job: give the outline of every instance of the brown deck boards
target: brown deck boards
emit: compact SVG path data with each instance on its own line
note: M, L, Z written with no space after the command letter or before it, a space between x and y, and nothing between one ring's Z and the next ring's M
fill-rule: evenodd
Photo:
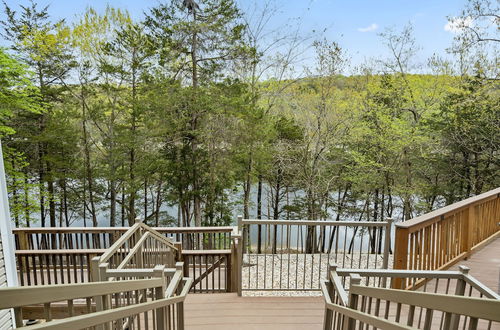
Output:
M457 270L459 265L463 265L470 268L470 274L476 278L485 285L500 294L499 286L500 278L500 236L476 252L467 260L462 261L456 265L450 268L450 270Z
M267 330L322 329L322 325L324 313L324 303L322 297L239 297L235 294L190 294L186 299L185 308L186 330L211 329L223 330L234 329L241 330L260 329ZM461 262L450 269L456 270L460 264L471 268L470 274L495 291L499 293L500 269L500 238L498 238L476 252L469 259ZM440 320L436 318L433 322L434 326L439 327ZM417 317L421 314L417 311ZM428 292L433 292L432 288Z
M239 297L231 292L223 294L190 294L186 299L185 308L186 330L205 329L227 330L232 329L244 330L257 329L269 330L302 329L322 329L324 306L322 297Z

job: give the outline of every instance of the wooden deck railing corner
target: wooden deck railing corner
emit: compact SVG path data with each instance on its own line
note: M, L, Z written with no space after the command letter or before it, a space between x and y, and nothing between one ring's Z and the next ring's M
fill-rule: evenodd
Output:
M487 192L447 206L404 222L396 223L394 254L394 269L409 270L440 270L449 268L458 261L465 259L492 240L500 236L500 227L498 223L500 219L500 187Z

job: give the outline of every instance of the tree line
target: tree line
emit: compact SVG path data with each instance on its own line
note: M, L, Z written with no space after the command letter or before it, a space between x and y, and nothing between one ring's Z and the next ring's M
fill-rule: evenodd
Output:
M133 19L127 11L109 6L102 14L90 8L73 23L52 20L48 7L41 7L33 1L14 9L4 4L3 36L11 48L0 50L0 136L3 140L11 213L16 226L69 226L77 220L86 226L102 226L102 218L109 219L109 226L128 226L139 216L151 225L212 226L232 224L235 213L242 213L245 218L362 220L379 221L388 216L404 221L425 212L499 186L500 105L498 75L498 40L486 33L498 33L499 21L490 2L470 0L460 18L454 18L459 30L447 58L436 56L421 64L411 24L399 31L387 30L378 37L391 56L352 67L347 49L316 34L305 36L292 28L294 21L282 29L270 29L268 23L276 11L271 2L256 2L254 8L243 10L232 0L168 1L146 11L141 20ZM487 25L465 25L467 16ZM312 51L315 59L303 60Z

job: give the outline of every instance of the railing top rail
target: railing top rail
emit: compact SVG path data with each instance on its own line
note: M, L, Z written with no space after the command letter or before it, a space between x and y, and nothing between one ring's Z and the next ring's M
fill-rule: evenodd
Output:
M169 239L162 235L158 232L157 231L141 222L140 224L141 228L142 228L149 233L149 235L162 242L167 245L171 247L172 249L177 250L177 248L170 239Z
M355 226L378 227L382 227L387 225L389 223L386 221L371 222L367 221L343 221L321 220L271 220L249 219L244 219L240 222L243 224L249 224L272 225L296 225L319 226Z
M326 286L327 281L321 281L321 288L325 302L325 307L330 310L337 312L346 316L352 318L381 329L393 330L414 329L414 328L407 326L388 320L375 316L338 304L333 303L329 294L328 290Z
M104 275L108 278L117 277L149 277L155 275L154 269L150 268L143 268L135 269L107 269ZM164 274L171 276L174 275L177 270L176 268L164 268Z
M123 291L130 291L158 287L163 284L163 279L157 278L148 279L100 282L69 284L46 285L36 286L3 288L0 290L2 299L0 299L0 309L4 309L29 305L34 304L39 304L65 300L89 297L108 294Z
M180 295L131 305L82 315L61 319L26 327L27 330L32 329L43 329L62 330L70 328L78 329L91 327L108 322L156 309L184 301L188 291L193 279L187 278L183 278L184 286Z
M231 226L210 226L208 227L153 227L153 229L159 231L157 232L179 233L188 233L209 232L225 232L229 233L233 231L233 227Z
M331 272L330 273L330 280L335 290L336 291L340 301L343 306L347 306L348 302L348 295L343 286L342 283L341 279L338 274L334 271L333 271Z
M444 216L444 215L453 211L457 211L470 205L476 203L484 201L490 199L498 198L500 195L500 187L476 196L474 196L456 203L454 203L439 209L411 219L407 221L395 224L397 227L404 228L408 228L425 223L425 222L433 220L438 217Z
M398 303L417 306L430 309L451 313L470 316L474 318L483 319L500 322L500 301L494 299L467 297L443 294L424 292L371 287L359 285L351 285L350 290L350 294L357 294Z
M220 250L182 250L182 255L218 255L231 254L231 250L227 249L222 249Z
M114 244L110 247L101 255L100 260L101 263L108 261L112 256L115 253L119 250L122 245L138 231L142 228L145 232L139 244L136 244L136 246L143 242L146 234L153 237L157 240L162 242L168 246L175 251L177 251L177 249L173 243L168 239L141 222L138 222L131 227L130 227L128 231L124 233L121 237L116 240Z
M376 276L385 277L393 277L397 278L401 277L408 278L446 278L455 279L460 278L464 275L459 271L444 271L422 270L408 270L386 269L337 269L336 271L338 275L343 276L348 276L352 274L358 274L361 276L367 276L372 277Z
M110 259L113 254L133 235L134 235L137 230L141 227L141 223L137 223L130 227L128 231L117 240L116 240L112 246L107 249L106 250L104 254L100 256L100 263L105 262Z
M104 253L107 249L49 249L45 250L16 250L15 253L17 255L47 255L58 254L56 255L65 254L79 254L77 255L86 254L100 254Z
M463 275L464 280L471 286L473 287L486 297L491 299L495 299L500 301L500 295L479 281L474 277L468 274L464 274L466 275Z
M97 233L120 232L125 232L131 227L27 227L23 228L19 227L12 229L13 233L25 232L28 233L83 233ZM161 233L183 233L222 232L232 232L234 227L228 226L211 226L209 227L150 227L153 229Z

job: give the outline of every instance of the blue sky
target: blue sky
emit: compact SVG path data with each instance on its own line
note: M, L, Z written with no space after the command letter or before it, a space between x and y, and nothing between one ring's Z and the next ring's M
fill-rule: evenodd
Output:
M302 17L300 27L304 34L310 34L313 30L322 31L327 28L324 37L339 42L342 47L347 50L353 65L361 64L365 59L385 57L387 53L377 34L387 28L392 27L398 30L409 22L413 23L415 35L418 45L422 48L419 54L419 60L424 61L434 53L445 55L445 49L450 46L454 35L450 32L443 29L447 22L447 16L456 16L464 6L466 0L276 0L279 11L271 23L272 27L278 27L284 24L291 18ZM157 4L160 0L111 0L107 1L97 0L38 0L39 4L50 5L49 11L54 18L65 18L69 22L74 21L78 14L84 12L87 5L102 10L109 2L110 6L125 8L136 18L141 18L144 12ZM18 3L27 4L25 0L6 0L7 4L16 8ZM264 0L238 0L242 8L247 8L251 2Z

